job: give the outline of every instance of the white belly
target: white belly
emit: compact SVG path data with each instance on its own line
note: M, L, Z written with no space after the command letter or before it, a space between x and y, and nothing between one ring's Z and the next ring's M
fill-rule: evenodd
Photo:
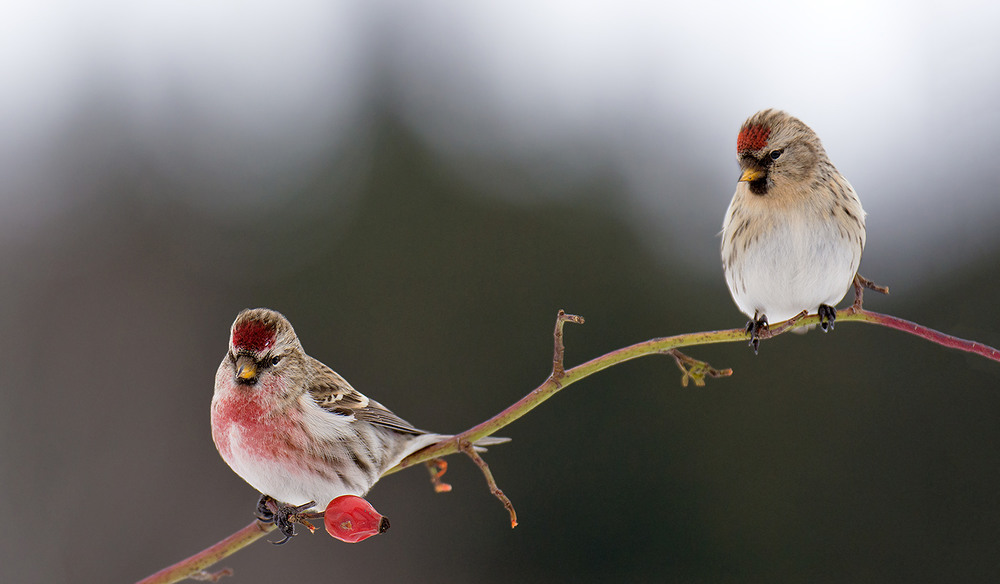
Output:
M768 233L747 244L746 248L739 250L726 274L726 279L731 293L740 310L752 318L766 317L769 323L784 321L804 310L815 314L821 304L833 306L842 300L850 286L860 263L861 247L858 242L842 235L834 222L827 221L803 222L793 225L782 222L776 223Z

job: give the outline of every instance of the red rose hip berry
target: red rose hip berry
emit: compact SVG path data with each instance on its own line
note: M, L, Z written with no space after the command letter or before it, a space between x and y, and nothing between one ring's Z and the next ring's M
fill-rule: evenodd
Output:
M352 495L343 495L332 500L328 505L324 513L324 524L327 531L332 537L348 543L356 543L368 538L385 532L389 527L389 520L380 514L363 498Z

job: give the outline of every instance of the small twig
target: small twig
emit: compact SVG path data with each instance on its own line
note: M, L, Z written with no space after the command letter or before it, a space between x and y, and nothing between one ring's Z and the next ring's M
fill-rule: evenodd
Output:
M855 274L853 285L855 296L852 306L848 309L854 313L861 312L863 305L863 293L865 287L885 295L889 295L889 287L876 284L872 281L864 277L859 274Z
M688 356L676 349L671 349L665 352L672 356L682 373L682 378L681 382L683 387L687 387L689 380L694 382L695 386L701 387L705 386L705 376L714 378L727 377L732 375L733 371L731 368L720 370L713 368L706 362L698 360Z
M569 321L577 324L583 324L584 320L581 316L566 314L564 310L560 309L557 314L554 333L554 351L552 372L550 378L557 380L563 377L565 371L564 366L564 355L565 349L563 339L563 329L565 322Z
M488 486L491 492L496 498L500 500L509 513L512 528L516 527L518 523L515 510L513 505L509 499L498 486L485 460L477 453L473 444L468 441L459 438L455 440L458 444L458 448L472 459L475 464L479 467L485 478Z

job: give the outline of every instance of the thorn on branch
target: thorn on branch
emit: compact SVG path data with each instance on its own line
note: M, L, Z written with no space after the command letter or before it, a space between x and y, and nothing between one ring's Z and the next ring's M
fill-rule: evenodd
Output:
M488 486L491 492L496 498L500 500L509 513L512 528L517 526L517 519L515 510L511 502L497 485L495 480L486 462L476 451L474 446L468 440L458 439L458 448L472 459L473 462L479 467L485 478Z
M551 378L557 380L564 376L565 372L564 365L564 353L565 349L563 341L563 331L564 323L568 321L578 324L584 324L584 318L577 315L566 314L564 310L560 309L557 314L557 318L554 333L554 347L553 364Z
M682 373L682 378L681 382L683 387L687 387L689 380L694 382L695 386L701 387L705 386L705 378L710 377L715 378L732 376L733 370L730 368L720 370L713 368L706 362L698 360L688 356L676 349L670 349L666 353L672 356Z

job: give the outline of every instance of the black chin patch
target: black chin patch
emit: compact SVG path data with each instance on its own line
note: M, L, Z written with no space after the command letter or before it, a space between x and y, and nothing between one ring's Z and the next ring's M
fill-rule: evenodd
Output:
M768 187L767 182L767 177L756 180L750 181L748 182L749 188L752 193L756 195L762 196L767 194Z

